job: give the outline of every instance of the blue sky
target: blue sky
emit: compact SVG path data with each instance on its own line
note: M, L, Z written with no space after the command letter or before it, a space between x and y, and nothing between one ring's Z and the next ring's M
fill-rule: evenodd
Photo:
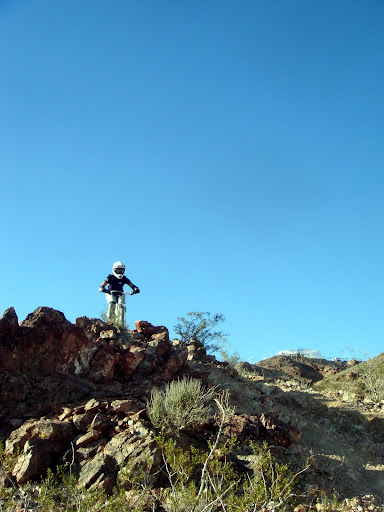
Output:
M106 299L97 289L117 259L126 263L127 275L143 292L127 299L129 324L140 318L171 329L190 310L224 314L226 320L222 327L229 335L230 352L237 350L243 360L258 361L282 349L313 348L327 357L383 353L384 227L383 129L384 125L384 5L382 1L222 0L189 1L71 0L3 0L0 5L0 128L2 248L0 258L2 289L0 310L14 305L20 320L41 305L61 310L71 322L80 316L99 317Z

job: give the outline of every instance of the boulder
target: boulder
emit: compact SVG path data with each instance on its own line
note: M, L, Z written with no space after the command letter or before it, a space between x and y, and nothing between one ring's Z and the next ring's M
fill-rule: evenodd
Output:
M135 325L136 329L139 333L143 334L146 336L150 336L154 334L155 328L153 325L146 321L141 320L139 321L135 321Z
M92 430L97 430L103 432L107 431L111 424L111 421L109 417L99 412L93 417L93 419L90 426Z
M58 453L55 445L56 444L43 439L31 439L26 442L24 448L24 453L19 456L16 464L12 472L12 474L18 484L21 485L30 480L35 479L44 475L48 468L52 466L54 461L53 455Z
M223 429L223 433L226 437L231 438L236 438L243 443L246 441L255 440L259 438L260 434L260 422L257 416L251 416L244 414L239 414L237 415L231 415L227 420L225 424Z
M130 427L122 432L116 435L107 443L102 439L97 443L94 437L86 446L83 442L84 436L76 442L76 453L75 457L77 461L82 461L79 474L78 486L92 489L97 488L105 488L108 492L118 479L120 486L129 485L127 478L127 464L129 464L129 472L141 470L147 472L151 483L156 484L162 460L160 451L151 431L146 428L140 421L131 421Z
M164 326L156 326L158 327L154 327L154 331L152 335L150 337L150 342L170 342L169 333L168 329Z
M88 338L89 339L94 342L96 340L100 337L100 333L107 330L110 331L112 330L115 334L117 332L117 328L114 326L112 326L99 319L93 318L89 318L84 316L82 317L78 317L75 322L75 325L83 330Z
M52 466L57 456L62 453L73 437L72 425L67 422L61 422L57 420L45 420L35 421L31 420L18 429L13 432L6 443L6 453L13 453L16 446L23 449L23 453L19 456L12 473L17 483L22 484L29 480L37 478L44 474L48 468Z
M126 399L124 400L116 400L112 401L110 407L112 411L121 415L124 416L136 413L143 409L143 403L130 399Z
M104 453L109 455L114 458L120 469L117 478L120 486L124 487L128 484L127 479L127 471L126 464L129 463L129 471L134 473L140 470L147 473L148 480L150 485L157 486L159 479L159 471L162 464L162 459L161 452L155 440L152 432L140 421L131 422L130 428L113 437L104 449Z
M4 331L13 332L14 332L18 329L19 325L19 323L17 315L15 310L14 307L9 307L11 308L6 309L3 314L0 320L0 322Z
M92 361L90 373L89 374L90 378L96 381L104 381L113 380L115 372L115 367L119 362L122 356L118 353L114 347L110 345L104 346L97 352Z
M102 403L99 401L93 398L87 402L84 407L84 411L87 412L93 412L97 411L102 407Z
M260 422L262 426L263 436L270 444L279 446L288 447L292 444L300 439L302 435L300 431L296 428L284 422L277 419L271 414L262 414L260 417Z
M146 351L144 347L137 346L133 346L123 354L119 362L119 369L122 374L126 379L130 379L130 378L140 364L146 357Z
M102 451L103 451L104 447L107 443L107 439L101 438L82 446L76 447L75 456L75 461L78 463L85 460L89 459Z
M118 469L116 461L114 458L104 452L100 452L82 466L80 472L78 482L79 487L84 487L92 490L97 489L104 489L109 492L113 487L115 485L116 477Z
M186 347L182 347L182 348L174 350L169 353L169 357L165 360L161 369L159 373L158 381L168 382L173 379L176 374L185 366L188 358L188 350Z
M73 437L73 429L71 423L64 421L60 421L56 419L42 419L37 421L32 419L26 422L20 427L12 432L5 444L5 451L8 455L14 453L16 447L23 449L28 440L33 439L40 439L52 442L56 445L59 450L63 448Z
M91 412L88 412L84 413L76 413L74 414L72 419L73 423L77 429L81 432L87 432L90 428L95 415L95 413Z
M90 444L102 438L102 432L99 430L89 430L88 432L76 439L75 445L77 448L81 448Z

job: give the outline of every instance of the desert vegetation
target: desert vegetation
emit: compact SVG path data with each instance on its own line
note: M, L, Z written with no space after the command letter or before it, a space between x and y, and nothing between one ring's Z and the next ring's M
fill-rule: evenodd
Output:
M383 440L382 380L383 356L361 363L274 357L255 364L219 360L205 352L213 338L204 335L217 334L216 344L223 344L222 332L199 315L185 317L184 341L171 342L167 328L137 320L134 332L118 329L100 320L81 317L73 324L60 312L42 306L20 323L12 307L0 319L0 386L0 436L6 443L0 447L0 511L73 512L129 511L176 512L381 512L383 456L376 448Z
M296 503L298 498L294 491L295 482L299 474L293 474L287 464L277 463L266 443L251 443L250 446L255 456L254 468L246 473L240 472L233 463L232 454L238 444L236 439L221 441L222 428L227 415L234 412L228 404L228 393L204 389L199 380L185 379L165 386L164 390L154 391L148 403L148 413L154 427L163 432L155 437L163 460L161 470L165 484L161 489L154 489L150 484L151 463L147 461L141 468L124 467L120 473L120 480L109 495L102 489L89 490L80 487L76 474L72 472L70 463L59 467L53 472L50 468L39 483L16 486L10 474L18 456L16 452L13 456L6 455L3 445L0 450L0 470L3 483L0 493L0 511L28 510L58 512L102 512L161 510L171 512L258 511L269 505L269 510L286 510L287 505ZM195 427L200 423L208 420L211 402L216 403L218 429L214 442L208 443L206 451L199 449L192 444L183 448L175 437L166 434L179 433L182 428Z
M185 317L177 317L178 322L174 327L174 331L182 343L187 343L193 340L199 341L208 352L217 352L224 347L227 340L226 336L229 336L221 330L216 330L219 324L223 323L225 320L224 315L220 313L212 314L208 312L203 312L193 311L187 313Z
M210 408L210 404L215 396L215 390L211 388L205 390L200 380L184 378L182 381L174 381L166 384L163 389L154 388L151 393L151 397L147 406L148 415L154 427L165 433L173 433L178 434L182 428L192 427L199 423L205 423L209 418Z
M384 355L381 354L376 357L358 362L353 358L350 367L336 375L324 379L315 384L315 389L325 392L339 393L343 396L359 401L367 400L377 404L384 400Z

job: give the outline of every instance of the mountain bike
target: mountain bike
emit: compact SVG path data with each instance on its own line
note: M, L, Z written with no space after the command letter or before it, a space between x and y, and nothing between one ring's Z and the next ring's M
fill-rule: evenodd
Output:
M111 301L109 301L109 308L112 302L115 304L113 315L115 319L117 327L126 327L126 308L125 295L133 295L136 293L133 291L127 292L116 290L110 290L112 291L105 290L105 293L111 295Z

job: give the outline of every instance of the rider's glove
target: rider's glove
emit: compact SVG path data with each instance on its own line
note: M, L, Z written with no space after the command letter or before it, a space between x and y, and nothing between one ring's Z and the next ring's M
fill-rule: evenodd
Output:
M105 292L105 287L104 289L101 285L99 288L100 293L101 292Z
M134 286L133 289L134 294L140 293L140 291L138 287L136 286Z

